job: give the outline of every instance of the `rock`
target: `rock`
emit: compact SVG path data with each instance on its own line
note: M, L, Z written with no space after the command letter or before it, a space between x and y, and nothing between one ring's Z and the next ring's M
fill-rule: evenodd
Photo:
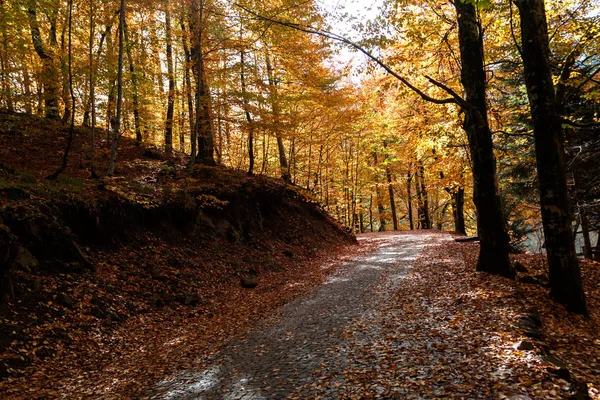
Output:
M197 293L190 293L186 295L184 301L184 305L188 306L195 305L199 304L201 299Z
M544 355L540 358L548 363L552 365L552 367L547 368L547 371L564 380L569 381L571 380L570 372L566 366L561 360L554 356L550 355Z
M234 229L232 225L225 219L219 219L214 225L217 234L222 237L226 237L228 233L228 231Z
M108 313L105 307L101 305L94 305L91 310L90 314L100 319L104 319L108 317Z
M541 316L538 310L534 307L527 309L528 314L527 315L528 318L535 323L538 327L542 327L542 323Z
M31 273L38 265L38 261L26 248L22 247L18 247L16 257L14 261L16 267L21 269L29 273Z
M215 230L216 229L215 222L214 222L212 217L211 216L204 213L202 213L199 215L199 219L201 223L211 230Z
M247 288L256 288L258 284L258 283L255 277L249 276L242 276L241 279L241 283L242 287Z
M283 254L286 256L290 258L293 258L294 254L290 251L289 250L285 250L284 249Z
M516 349L519 350L526 351L530 351L534 349L534 345L530 342L522 340L516 345Z
M479 241L479 237L461 237L459 238L455 238L454 241L457 242L474 242Z
M537 284L539 283L537 279L532 276L528 275L518 278L519 282L527 284Z
M147 147L144 151L142 155L143 157L155 160L162 160L164 157L157 148Z
M525 330L537 330L538 326L536 322L528 315L522 315L517 318L517 324L516 322L517 327L518 327Z
M263 269L266 271L276 272L280 272L283 271L283 267L275 260L273 259L269 259L263 263Z
M174 255L173 255L168 258L168 264L173 267L179 269L183 267L183 263L181 259L178 257Z
M155 296L152 302L155 307L160 307L165 306L166 303L162 296Z
M569 398L569 400L590 400L589 392L587 383L583 382L572 382L569 388L569 392L573 394Z
M68 294L62 293L58 295L57 299L58 303L68 308L72 308L76 305L76 301L70 296Z
M33 283L33 290L34 292L38 292L42 291L43 286L41 280L38 278L36 278Z
M528 271L528 270L522 263L517 261L518 262L515 262L513 266L516 272L523 273L527 273Z
M535 320L535 319L528 315L523 315L518 317L516 324L517 327L522 329L527 337L537 339L541 339L543 335L539 328L541 327Z

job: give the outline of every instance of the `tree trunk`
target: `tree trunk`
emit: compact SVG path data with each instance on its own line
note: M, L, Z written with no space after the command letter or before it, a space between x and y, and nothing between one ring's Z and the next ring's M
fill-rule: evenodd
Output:
M386 167L386 175L390 200L390 206L392 215L393 227L394 230L398 230L398 222L394 197L393 182L392 174L391 173L389 167Z
M70 98L67 102L67 105L70 100L70 108L65 105L65 110L70 110L71 113L70 118L70 125L67 140L67 144L64 152L61 166L51 175L47 179L56 179L67 168L68 158L72 146L74 131L75 119L75 109L76 103L73 85L72 62L72 32L73 20L72 16L73 8L73 0L69 0L68 7L68 57L67 64L68 86L68 90L70 94Z
M124 42L125 18L125 0L120 0L119 23L119 48L118 55L117 90L116 116L112 126L113 130L111 147L107 172L108 177L113 176L115 169L117 150L120 134L120 127L122 106L123 78L123 64Z
M2 45L0 53L0 58L2 89L2 98L8 111L12 112L14 109L13 99L10 86L10 64L8 48L8 36L5 22L0 27L2 38ZM0 3L0 17L5 21L5 8Z
M95 34L94 15L94 0L90 0L90 16L89 25L90 29L89 40L89 51L88 55L89 59L89 82L90 88L89 93L89 97L91 116L91 124L90 128L91 134L91 150L90 161L91 177L96 179L95 164L95 138L96 116L95 93L95 73L94 75L95 68L93 54L93 42Z
M269 89L270 99L273 115L273 128L276 137L278 149L280 168L280 172L282 179L289 183L290 180L289 166L287 160L281 132L279 103L277 87L278 83L275 77L273 67L271 63L269 52L267 47L265 44L265 57L268 81L269 83Z
M136 137L136 143L141 144L143 137L142 137L140 120L139 105L139 94L137 80L137 73L133 59L131 51L132 44L129 39L128 28L127 24L128 23L124 22L124 37L126 44L126 52L128 60L129 68L132 90L132 102L134 118L134 125Z
M461 58L462 64L461 79L469 106L464 109L464 128L467 133L472 160L472 167L474 183L474 201L477 211L477 224L480 241L480 250L477 266L477 270L512 278L516 275L508 258L508 247L509 239L506 232L496 180L496 163L493 151L492 135L487 118L486 89L486 80L483 55L483 39L481 30L477 20L475 7L472 3L461 0L454 0L454 4L457 14Z
M42 72L41 77L43 90L45 117L51 119L59 119L59 95L60 91L59 86L59 71L55 62L55 52L51 47L56 45L56 10L48 14L51 16L50 45L46 46L43 41L37 19L37 8L36 1L32 0L28 4L28 19L34 48L41 60L42 64Z
M191 156L190 165L193 166L195 161L195 157L197 148L196 145L197 141L196 137L195 122L194 108L192 92L191 78L190 74L191 56L186 35L185 36L186 29L182 18L180 22L181 29L184 34L182 36L182 42L185 58L184 75L186 91L185 92L187 100L188 112L191 146Z
M582 231L584 242L584 256L588 259L592 259L592 248L590 236L589 226L589 222L585 208L580 206L579 210L581 221Z
M373 197L372 193L370 197L369 210L369 218L370 232L374 232L373 219Z
M455 232L459 234L466 235L465 223L464 214L464 188L460 187L453 191L452 195L453 201L452 200L453 211L453 215Z
M542 218L549 268L549 277L552 296L559 302L565 305L570 311L587 315L587 307L575 250L573 234L571 230L572 222L567 191L564 143L561 120L558 111L550 64L550 54L547 24L543 0L515 0L520 13L522 42L522 52L525 74L525 79L533 121Z
M416 183L419 188L418 191L420 195L419 210L420 221L421 229L431 229L432 225L429 210L429 202L427 189L425 184L424 171L424 167L421 161L419 164L416 175L417 179Z
M414 230L413 214L412 197L412 176L410 170L407 173L407 192L408 212L409 224L410 230Z
M205 5L204 0L192 0L190 11L191 15L190 22L190 29L192 37L191 55L192 65L193 71L196 77L196 88L195 99L196 103L194 131L196 135L198 147L196 156L199 163L206 165L215 165L211 112L210 89L209 91L204 61L203 46L206 26L205 25Z
M168 77L169 85L167 105L167 110L165 124L165 150L167 154L171 154L173 150L173 120L174 114L175 92L175 81L173 63L173 55L171 29L171 18L170 11L166 9L165 16L166 46L166 56Z
M254 148L254 127L252 119L249 108L249 101L246 86L244 71L244 52L243 49L240 53L240 75L242 94L243 107L247 122L248 122L248 147L249 165L247 173L249 175L253 175L254 163L255 163L253 146Z
M31 78L28 69L24 67L23 72L23 83L25 98L25 102L24 106L26 114L31 115L33 114L32 98L31 85Z
M386 226L387 224L384 215L384 208L382 198L383 197L379 183L378 173L379 165L378 160L378 156L376 152L374 152L373 155L375 171L375 185L377 201L378 214L380 223L379 232L385 231Z

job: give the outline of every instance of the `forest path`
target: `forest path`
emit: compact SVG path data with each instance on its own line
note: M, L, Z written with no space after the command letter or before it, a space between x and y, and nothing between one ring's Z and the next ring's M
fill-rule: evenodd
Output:
M345 263L321 286L314 289L311 293L284 306L280 314L257 328L244 339L231 343L227 350L213 357L207 368L202 371L185 371L169 380L159 383L149 397L155 399L281 399L300 391L303 398L311 395L310 385L323 366L334 365L344 368L347 350L332 353L331 348L343 348L343 339L339 337L340 331L350 325L353 320L364 318L376 311L378 303L391 294L409 272L414 261L428 243L450 240L450 235L434 232L387 232L361 235L358 240L375 241L379 246L372 252ZM373 331L365 335L377 335L377 326L372 326Z

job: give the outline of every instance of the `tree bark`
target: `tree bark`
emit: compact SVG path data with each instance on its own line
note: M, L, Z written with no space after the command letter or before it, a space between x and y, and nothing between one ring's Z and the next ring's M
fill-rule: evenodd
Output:
M427 189L425 184L424 169L423 163L419 161L419 165L417 171L417 185L420 187L419 190L421 198L421 202L419 204L419 214L421 219L420 221L422 229L431 229L432 225L429 210L429 201Z
M389 167L386 167L386 175L390 200L390 206L392 215L393 227L394 230L398 230L398 221L396 212L396 208L394 196L393 181L392 175L390 170Z
M279 106L278 91L277 87L278 83L275 77L274 71L267 46L265 44L265 58L269 88L270 100L273 116L273 128L276 137L279 157L280 171L280 175L284 181L289 182L291 178L290 175L288 162L286 156L285 149L281 132L280 121L280 111Z
M119 42L117 80L117 94L116 115L115 120L111 123L113 132L107 174L110 177L114 175L118 144L120 136L120 129L122 105L123 79L123 64L124 42L125 18L125 0L120 0L119 23Z
M196 85L195 100L196 104L194 130L198 145L196 157L198 162L205 165L215 165L213 135L211 113L211 105L210 92L207 80L203 50L206 25L206 13L204 0L191 0L191 4L190 11L191 15L190 22L190 29L192 37L190 54L192 62L192 68L196 78Z
M134 118L134 125L136 137L136 143L140 145L143 139L141 129L141 125L139 107L139 95L137 79L137 73L133 59L131 51L132 44L129 39L128 27L126 22L124 22L124 37L126 44L126 52L128 60L130 77L131 81L132 91L132 102Z
M188 44L188 40L185 34L186 32L185 25L182 18L180 22L181 29L184 34L182 36L182 42L185 58L184 75L186 91L185 91L188 109L188 117L191 139L191 158L190 165L193 166L197 147L196 149L197 138L196 140L195 121L194 108L192 92L191 78L190 74L191 56Z
M533 124L542 218L549 268L549 278L552 296L560 303L564 304L570 311L586 315L587 309L578 262L576 256L566 180L566 172L564 148L564 140L550 65L550 52L544 0L514 0L520 12L522 43L522 53L525 75L525 79L530 105Z
M2 45L0 53L1 78L2 82L2 96L7 110L11 112L14 111L14 107L10 84L10 62L8 48L8 36L6 26L6 24L2 23L0 29L2 36ZM5 20L5 8L0 2L0 17ZM28 69L25 68L25 74Z
M89 51L88 55L89 59L89 83L90 87L89 92L89 99L91 115L91 124L90 128L91 138L91 148L90 163L91 177L96 179L95 164L95 139L96 117L95 90L95 73L94 75L95 68L93 54L93 43L95 34L94 15L94 0L90 0L90 12L89 27L90 31L89 36Z
M51 48L56 46L56 17L57 9L50 13L51 22L50 37L50 45L45 45L41 35L39 25L37 19L37 6L36 1L32 0L28 4L28 19L34 48L42 63L42 72L41 77L43 89L45 117L51 119L59 119L59 95L60 91L59 86L59 72L55 62L55 51Z
M167 154L171 154L173 150L173 122L174 114L175 92L175 81L173 63L172 34L171 36L171 18L170 11L166 9L165 16L166 46L167 76L168 75L169 86L167 104L167 109L165 123L165 135L164 139L165 143L165 150Z
M461 71L461 81L465 91L468 106L464 107L464 128L467 133L472 160L472 167L474 183L474 201L477 211L477 224L480 241L480 251L476 270L513 278L515 274L508 257L508 248L509 238L506 231L496 180L496 163L493 149L492 136L487 117L486 90L486 79L484 67L482 30L478 22L474 4L461 0L454 0L457 17L462 66Z
M249 165L247 173L249 175L253 175L254 165L255 161L254 156L254 127L252 118L250 112L249 105L249 101L247 92L244 72L245 60L244 62L245 55L243 49L240 53L240 75L242 94L243 107L245 115L248 125L248 147Z
M455 232L459 234L466 235L465 223L464 212L464 188L458 187L452 194L453 217L454 221Z
M407 192L408 212L409 224L410 230L414 230L413 214L412 197L412 177L410 169L407 173Z
M373 155L375 171L375 186L377 201L377 206L380 225L379 228L379 232L385 231L387 223L385 219L384 214L385 208L384 208L382 199L383 197L379 183L378 173L379 165L378 156L376 152L374 152Z

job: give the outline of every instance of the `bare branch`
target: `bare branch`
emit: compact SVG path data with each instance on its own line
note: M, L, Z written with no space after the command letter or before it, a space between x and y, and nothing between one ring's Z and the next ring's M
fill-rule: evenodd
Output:
M343 43L357 50L365 55L369 58L374 61L388 73L401 82L414 92L418 94L423 100L437 104L456 104L463 108L469 108L469 104L463 99L455 93L451 98L441 99L434 98L428 95L413 85L405 78L397 73L381 60L375 56L358 44L340 35L334 33L319 29L301 25L297 23L282 21L263 16L237 3L232 3L236 6L242 9L248 13L261 20L287 27L307 33L318 35L329 39ZM428 77L428 79L438 87L443 87L438 85Z

